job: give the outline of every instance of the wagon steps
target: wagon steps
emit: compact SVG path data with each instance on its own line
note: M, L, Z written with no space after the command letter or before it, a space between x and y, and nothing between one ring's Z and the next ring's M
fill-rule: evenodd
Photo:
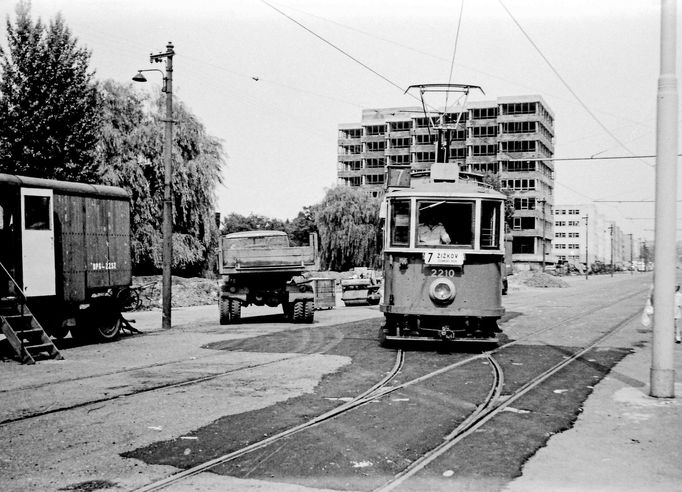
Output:
M30 311L25 302L17 297L10 296L0 298L0 329L23 364L34 364L37 358L63 360L62 355Z

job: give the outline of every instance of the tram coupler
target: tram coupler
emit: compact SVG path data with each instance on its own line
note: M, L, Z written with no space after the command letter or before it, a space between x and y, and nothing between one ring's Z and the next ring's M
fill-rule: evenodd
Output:
M452 341L455 339L455 335L454 331L453 331L446 326L443 326L440 331L440 338L444 341Z

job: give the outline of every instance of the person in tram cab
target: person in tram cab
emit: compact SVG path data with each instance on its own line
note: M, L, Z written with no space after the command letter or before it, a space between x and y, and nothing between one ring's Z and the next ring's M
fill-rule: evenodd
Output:
M418 229L418 243L423 244L432 245L447 244L451 244L451 239L443 224L431 215L425 215L420 221Z

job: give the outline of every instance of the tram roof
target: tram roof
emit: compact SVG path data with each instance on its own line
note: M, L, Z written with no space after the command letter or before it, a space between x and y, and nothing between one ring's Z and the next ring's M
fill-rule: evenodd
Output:
M414 184L409 188L395 188L388 190L386 197L434 197L454 199L463 198L467 199L486 198L500 199L505 200L506 196L500 192L493 189L480 187L474 184L432 183L424 183Z
M82 183L47 179L7 174L0 173L0 183L8 183L15 186L42 188L50 189L68 194L73 194L124 199L130 199L128 192L122 188L112 186Z

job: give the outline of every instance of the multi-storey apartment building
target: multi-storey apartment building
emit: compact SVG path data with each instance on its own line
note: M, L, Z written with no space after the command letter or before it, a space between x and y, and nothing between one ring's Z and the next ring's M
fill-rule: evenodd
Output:
M554 212L554 230L553 253L557 260L566 262L591 266L594 262L600 262L606 265L612 264L617 267L628 267L635 258L635 247L632 234L625 234L615 222L606 220L594 204L556 204Z
M511 194L516 211L513 222L513 259L518 268L527 268L554 261L551 245L553 234L552 214L554 169L551 159L554 151L554 115L540 96L518 96L514 97L501 97L494 101L479 101L451 108L444 114L443 119L448 128L450 143L448 161L457 164L464 170L492 174L499 177L501 188ZM439 115L435 113L425 115L421 107L363 109L361 123L339 125L338 141L338 180L342 185L363 187L376 196L383 192L385 165L403 165L416 170L429 168L436 160L434 121Z

